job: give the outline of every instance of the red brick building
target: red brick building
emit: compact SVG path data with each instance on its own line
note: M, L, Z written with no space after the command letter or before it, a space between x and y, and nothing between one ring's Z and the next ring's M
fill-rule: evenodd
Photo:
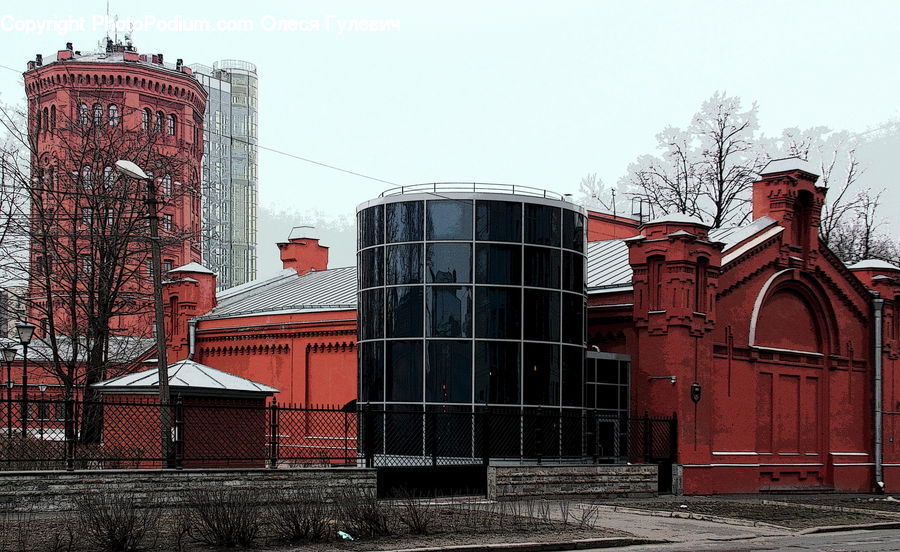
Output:
M589 213L587 336L589 358L611 357L630 363L630 411L636 415L677 416L676 487L690 494L752 492L769 489L813 488L868 492L883 482L887 491L900 490L900 447L895 443L900 399L900 269L882 262L866 262L847 268L818 239L819 216L826 192L806 162L792 159L770 162L753 189L753 221L742 227L711 230L700 221L678 214L643 223L628 218ZM220 369L280 388L285 401L342 403L356 398L356 271L352 268L327 270L327 252L315 240L299 239L280 245L286 270L274 278L252 282L214 296L212 276L195 269L167 288L174 308L171 359L190 357Z

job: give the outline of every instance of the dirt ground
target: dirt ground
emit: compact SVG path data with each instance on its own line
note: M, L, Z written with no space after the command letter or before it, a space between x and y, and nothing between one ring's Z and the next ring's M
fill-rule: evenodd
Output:
M812 504L815 497L792 497L788 500L783 496L778 497L758 495L751 497L675 497L664 499L651 499L608 501L603 504L641 509L692 513L762 522L797 529L802 529L820 526L861 524L891 521L895 521L896 517L886 516L874 511L870 514L802 507L803 499ZM763 504L764 500L793 501L799 503L796 507L771 504Z
M770 500L785 502L842 508L848 508L900 514L900 497L875 495L850 495L836 494L834 495L783 495L764 497Z

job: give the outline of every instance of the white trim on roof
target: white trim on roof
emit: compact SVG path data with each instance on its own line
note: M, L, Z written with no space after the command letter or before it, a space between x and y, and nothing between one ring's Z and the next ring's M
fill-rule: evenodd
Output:
M723 266L738 258L751 249L784 231L784 228L780 226L775 226L757 237L747 242L743 245L735 249L729 253L723 256L721 264Z

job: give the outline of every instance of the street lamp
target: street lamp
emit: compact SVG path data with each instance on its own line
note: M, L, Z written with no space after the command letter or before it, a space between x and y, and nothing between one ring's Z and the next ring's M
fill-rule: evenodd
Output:
M13 382L11 376L11 366L15 358L17 353L16 349L10 346L2 348L2 356L7 368L7 378L6 382L7 392L7 428L8 438L12 439L12 392Z
M40 426L40 439L43 440L44 436L44 420L46 417L46 412L48 411L46 403L44 401L44 394L47 388L47 385L42 383L43 384L39 384L38 388L40 392L40 402L38 410L38 415Z
M28 346L32 338L35 328L33 324L25 322L15 325L19 340L23 347L22 390L22 433L23 437L27 437L28 401L28 375L27 370L28 356Z
M171 429L169 405L170 401L166 353L165 322L162 292L161 257L157 207L157 192L154 179L146 174L137 164L127 160L118 160L115 164L118 171L126 177L146 181L147 191L146 203L147 207L147 217L149 224L152 270L157 356L159 400L161 405L160 418L160 427L163 458L168 460L171 449Z

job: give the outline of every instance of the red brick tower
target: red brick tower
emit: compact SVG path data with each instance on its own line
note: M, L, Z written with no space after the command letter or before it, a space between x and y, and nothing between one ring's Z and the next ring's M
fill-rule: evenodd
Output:
M105 51L84 54L73 50L71 43L57 53L55 61L45 64L39 54L24 74L28 108L28 135L31 146L32 184L29 191L32 215L29 317L47 333L76 336L87 335L86 316L78 310L91 309L93 315L108 313L111 334L152 336L152 313L147 230L146 183L129 180L114 170L116 160L125 159L140 165L156 182L163 271L200 260L200 170L203 151L203 116L207 94L179 59L176 64L164 63L163 54L141 55L129 44L114 43L108 39Z

